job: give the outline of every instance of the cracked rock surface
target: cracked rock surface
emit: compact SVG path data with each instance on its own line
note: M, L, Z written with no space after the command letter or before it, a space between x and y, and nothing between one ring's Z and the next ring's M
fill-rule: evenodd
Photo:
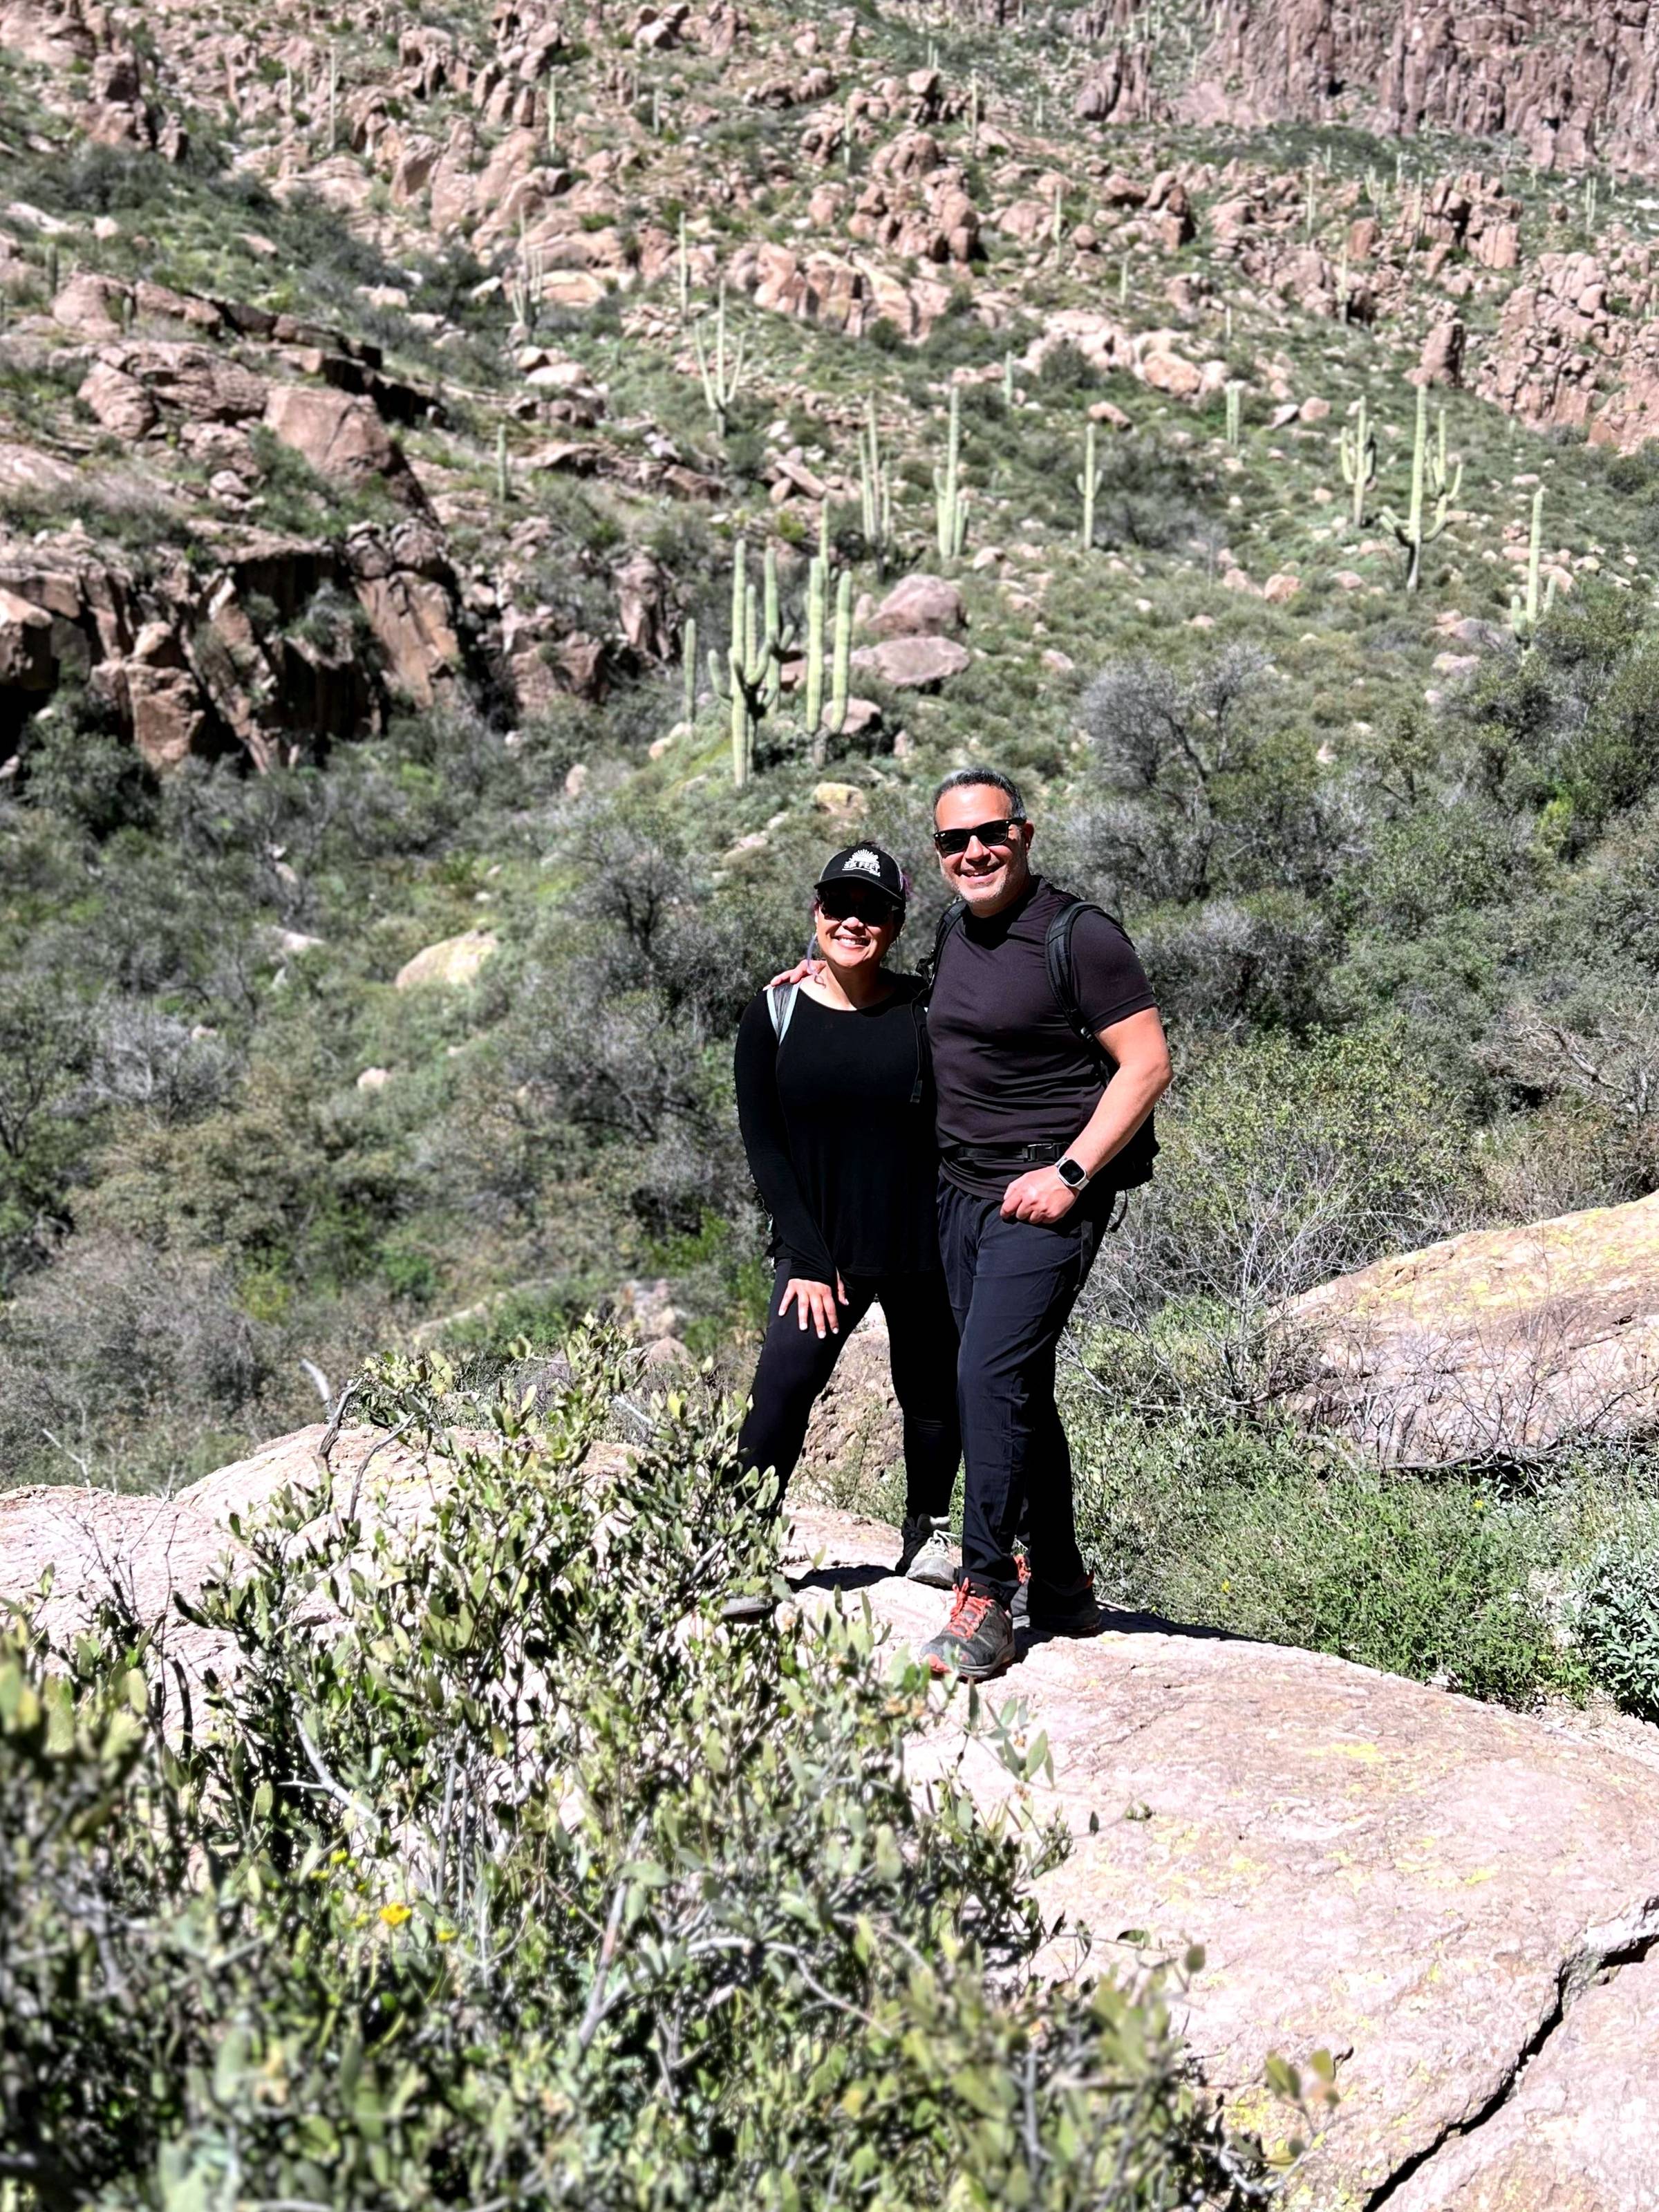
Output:
M1186 2033L1203 2072L1240 2122L1284 2130L1259 2087L1269 2052L1300 2063L1322 2045L1337 2057L1340 2098L1289 2199L1329 2212L1389 2205L1399 2212L1629 2212L1659 2203L1659 1953L1642 1957L1659 1936L1659 1774L1638 1760L1553 1731L1536 1720L1322 1656L1118 1617L1097 1639L1039 1643L986 1695L993 1706L1018 1699L1053 1752L1054 1781L1031 1790L1036 1812L1066 1821L1075 1848L1043 1884L1047 1906L1089 1924L1100 1961L1175 1954L1197 1942L1207 1955L1188 1992ZM907 1641L934 1632L947 1600L876 1572L896 1556L892 1532L825 1510L795 1516L793 1572L818 1589L839 1584ZM967 1749L964 1777L981 1803L1002 1801L1014 1787L988 1745ZM951 1723L919 1753L919 1770L963 1753Z

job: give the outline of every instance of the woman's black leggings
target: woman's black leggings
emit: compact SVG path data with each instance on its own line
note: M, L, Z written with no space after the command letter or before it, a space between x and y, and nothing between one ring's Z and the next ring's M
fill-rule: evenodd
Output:
M769 1322L751 1389L751 1406L738 1437L743 1467L775 1472L778 1506L799 1459L813 1404L830 1377L843 1343L873 1302L881 1303L889 1327L891 1378L902 1413L907 1484L906 1515L948 1513L961 1455L956 1376L957 1334L943 1273L845 1280L848 1303L840 1310L840 1333L819 1338L811 1324L802 1330L795 1304L781 1315L778 1308L790 1277L781 1267L772 1290Z

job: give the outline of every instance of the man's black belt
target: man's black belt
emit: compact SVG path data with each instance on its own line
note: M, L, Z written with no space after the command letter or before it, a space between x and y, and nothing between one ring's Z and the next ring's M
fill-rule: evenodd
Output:
M948 1143L940 1147L943 1158L954 1164L994 1170L1012 1165L1053 1164L1066 1156L1069 1146L1064 1142L1042 1140L1019 1145L978 1145Z

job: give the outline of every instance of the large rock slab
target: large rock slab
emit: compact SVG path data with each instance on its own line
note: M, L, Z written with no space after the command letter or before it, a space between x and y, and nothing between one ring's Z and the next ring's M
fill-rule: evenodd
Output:
M1046 1906L1088 1923L1097 1962L1206 1952L1185 2000L1185 2032L1203 2073L1239 2121L1277 2124L1260 2085L1269 2053L1301 2063L1322 2046L1336 2057L1340 2098L1290 2197L1326 2212L1389 2203L1406 2211L1621 2212L1659 2203L1659 2131L1651 2084L1659 2068L1659 1957L1642 1958L1659 1936L1659 1774L1648 1764L1554 1732L1540 1721L1313 1654L1122 1617L1097 1639L1039 1642L986 1697L1024 1703L1024 1732L1046 1734L1054 1776L1027 1792L1032 1812L1065 1822L1073 1850L1042 1884ZM891 1530L806 1509L795 1516L793 1550L807 1588L846 1589L906 1641L934 1632L945 1601L890 1577ZM1019 1794L990 1746L965 1741L959 1704L915 1755L918 1778L954 1763L981 1805Z
M971 657L967 649L952 639L933 635L905 635L890 637L879 644L854 650L851 656L852 666L870 672L892 688L933 690L969 667Z
M1045 1909L1067 1923L1050 1947L1054 1971L1076 1967L1088 1929L1092 1964L1126 1967L1201 1943L1206 1956L1183 1998L1184 2029L1196 2062L1237 2122L1282 2133L1286 2118L1261 2087L1271 2053L1300 2063L1322 2046L1336 2057L1340 2099L1288 2195L1308 2212L1352 2212L1388 2203L1407 2212L1634 2212L1659 2203L1659 1764L1534 1720L1319 1656L1121 1615L1096 1639L1027 1642L1017 1668L983 1694L1017 1735L1047 1737L1053 1777L1017 1784L990 1740L968 1735L969 1699L941 1697L936 1722L913 1747L915 1785L955 1771L981 1804L1064 1823L1073 1850L1042 1882ZM324 1431L316 1425L280 1439L169 1500L42 1486L0 1495L0 1600L24 1595L53 1570L49 1618L61 1634L114 1578L146 1619L163 1614L174 1589L191 1592L234 1541L229 1518L313 1474ZM794 1512L786 1564L803 1605L864 1604L901 1645L933 1633L946 1601L890 1577L894 1530L823 1508ZM418 1519L441 1492L445 1474L401 1441L353 1426L331 1449L335 1478L374 1515ZM174 1620L168 1648L196 1673L228 1657L211 1636Z
M1304 1407L1346 1427L1384 1461L1403 1466L1434 1466L1495 1456L1526 1456L1573 1432L1633 1434L1652 1426L1659 1409L1659 1193L1628 1204L1569 1214L1522 1227L1473 1232L1376 1263L1307 1292L1289 1311L1288 1329L1308 1342L1316 1370Z
M884 599L872 617L872 626L879 638L910 635L941 635L966 627L967 617L961 592L954 583L934 575L917 572L902 580Z

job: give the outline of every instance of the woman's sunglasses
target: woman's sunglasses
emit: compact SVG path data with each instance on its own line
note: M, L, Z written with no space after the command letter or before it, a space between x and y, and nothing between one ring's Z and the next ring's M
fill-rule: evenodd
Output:
M999 817L969 827L935 830L933 837L934 847L943 855L955 856L965 853L970 842L976 840L985 847L1003 846L1012 842L1012 832L1020 825L1020 817Z
M871 928L881 928L900 920L899 911L891 901L877 893L859 890L827 889L817 895L820 911L829 919L838 921L855 917Z

